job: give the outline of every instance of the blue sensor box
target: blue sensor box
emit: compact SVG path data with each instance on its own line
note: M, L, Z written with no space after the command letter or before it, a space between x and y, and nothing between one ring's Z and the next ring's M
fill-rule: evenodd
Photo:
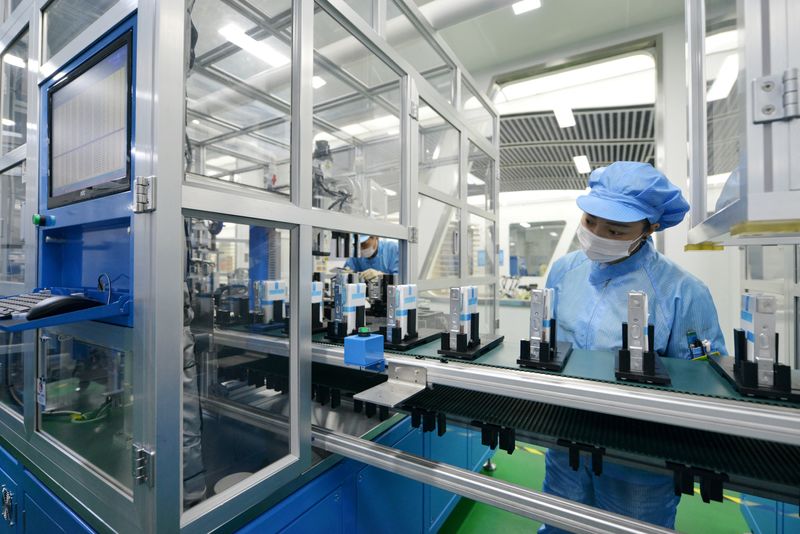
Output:
M385 367L384 350L384 337L379 334L371 334L367 336L353 335L349 336L344 339L344 358L345 364L382 371Z

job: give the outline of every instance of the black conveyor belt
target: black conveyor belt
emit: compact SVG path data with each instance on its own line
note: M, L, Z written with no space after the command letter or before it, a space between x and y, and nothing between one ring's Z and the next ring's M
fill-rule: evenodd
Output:
M426 389L406 401L404 409L410 411L415 409L446 414L453 417L510 428L536 436L546 437L553 441L560 439L657 459L795 488L795 498L800 499L800 447L700 430L689 429L655 422L636 421L623 417L603 414L446 386L438 385L431 389Z

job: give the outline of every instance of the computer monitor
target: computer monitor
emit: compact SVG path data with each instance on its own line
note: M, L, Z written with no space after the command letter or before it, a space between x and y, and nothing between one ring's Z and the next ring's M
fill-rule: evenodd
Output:
M97 54L56 82L48 90L48 127L49 189L47 207L53 208L130 190L131 118L131 75L132 35L128 32Z

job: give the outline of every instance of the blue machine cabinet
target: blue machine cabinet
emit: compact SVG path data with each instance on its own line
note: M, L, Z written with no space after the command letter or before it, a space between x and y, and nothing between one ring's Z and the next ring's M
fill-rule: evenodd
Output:
M457 503L458 496L380 469L349 460L344 460L288 497L241 529L239 533L303 533L318 529L323 523L330 532L382 533L437 532ZM477 471L494 452L481 444L479 430L450 425L445 435L440 437L411 427L408 417L374 440L381 444L435 460ZM403 510L401 515L390 513L387 503L392 503L392 510Z
M80 533L90 533L95 532L31 473L25 469L19 462L0 446L0 487L11 494L11 505L7 520L0 514L0 534L16 534L63 533L67 534Z
M743 493L740 509L753 534L788 534L800 532L800 518L798 514L800 507L794 505L767 499L745 495Z

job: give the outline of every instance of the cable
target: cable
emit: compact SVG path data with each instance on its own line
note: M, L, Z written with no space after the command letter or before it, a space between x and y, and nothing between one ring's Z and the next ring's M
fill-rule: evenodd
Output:
M110 277L107 273L101 273L98 277L98 290L102 291L106 290L105 289L101 281L104 276L108 283L108 287L107 304L111 304L112 292L112 283Z

